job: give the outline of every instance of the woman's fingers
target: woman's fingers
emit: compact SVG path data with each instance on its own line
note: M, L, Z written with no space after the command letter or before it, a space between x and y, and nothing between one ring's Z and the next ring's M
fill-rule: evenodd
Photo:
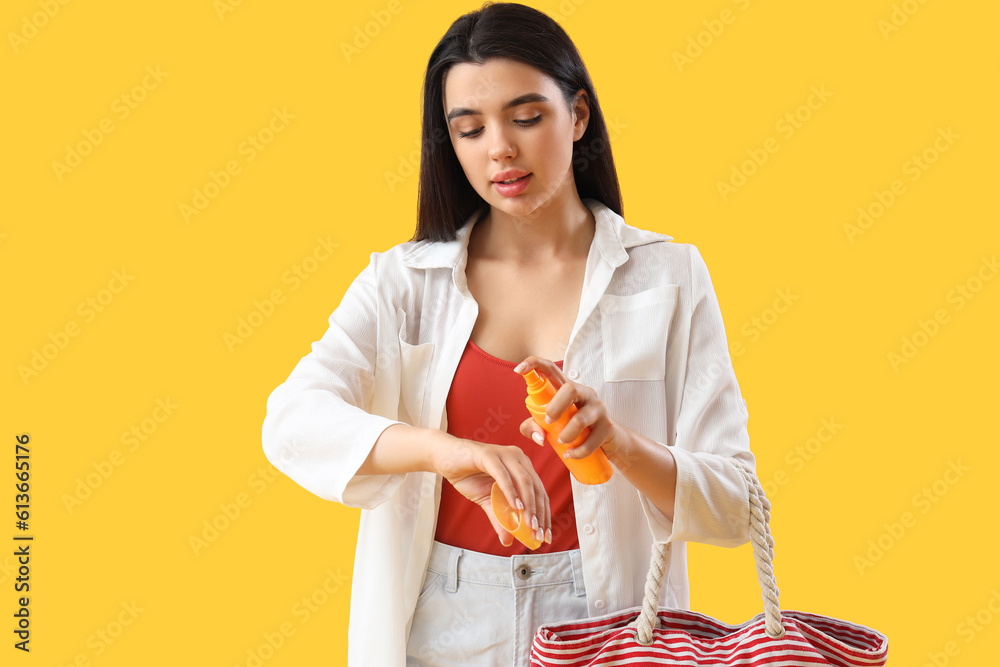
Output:
M488 454L481 468L483 472L492 477L503 493L510 506L519 509L524 509L529 505L522 498L523 493L519 491L518 484L515 479L501 461L499 456Z
M541 524L546 517L543 513L546 494L543 486L529 459L518 446L490 445L483 471L495 479L511 505L523 510L527 522ZM512 492L507 492L508 487Z
M571 429L566 440L571 441L576 438L583 429L591 424L603 414L603 404L599 401L596 391L590 387L572 382L566 382L558 390L546 407L546 415L556 422L571 405L576 407L576 412L564 427L564 431L572 425Z
M590 403L584 403L567 422L559 435L559 439L566 443L570 443L577 439L586 429L590 428L590 433L584 441L567 451L575 452L572 458L580 458L587 455L600 446L610 433L610 423L602 418L603 414L602 409Z
M567 380L560 367L550 360L535 356L529 356L513 369L516 372L523 375L530 370L535 370L540 374L549 378L553 385L557 390Z
M525 437L530 439L536 444L541 446L545 445L545 431L535 422L533 417L529 417L520 424L519 429L520 433Z
M587 438L577 446L567 449L565 453L567 458L576 459L585 458L603 446L613 433L613 428L608 422L601 422L590 427L590 432ZM575 438L568 438L571 441Z
M542 532L539 538L547 543L551 543L551 528L552 524L550 500L544 486L541 486L540 491L543 507L542 514L543 518Z
M544 539L544 530L547 520L547 494L540 478L527 457L520 448L512 447L517 452L512 454L517 458L518 465L513 469L513 475L519 482L519 488L523 488L526 498L524 503L525 519L539 539Z
M519 447L512 447L510 453L516 460L519 467L514 467L512 476L519 481L519 488L524 488L525 500L525 518L540 541L544 539L545 531L550 524L548 504L548 496L543 483L534 468L530 460Z

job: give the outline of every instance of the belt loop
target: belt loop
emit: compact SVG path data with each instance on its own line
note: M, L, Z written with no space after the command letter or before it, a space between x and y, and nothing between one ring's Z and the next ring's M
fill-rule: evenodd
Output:
M576 596L581 597L586 595L586 589L583 574L581 549L574 549L569 552L573 572L574 590Z
M458 575L458 562L463 552L463 549L453 547L449 555L448 578L446 586L446 590L450 593L454 593L457 591Z

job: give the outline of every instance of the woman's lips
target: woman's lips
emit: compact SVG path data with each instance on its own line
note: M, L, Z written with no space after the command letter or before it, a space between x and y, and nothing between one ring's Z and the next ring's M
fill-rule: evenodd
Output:
M509 184L506 184L502 182L494 181L493 184L498 192L505 197L510 197L515 196L523 192L528 185L533 174L529 173L528 175L524 176Z

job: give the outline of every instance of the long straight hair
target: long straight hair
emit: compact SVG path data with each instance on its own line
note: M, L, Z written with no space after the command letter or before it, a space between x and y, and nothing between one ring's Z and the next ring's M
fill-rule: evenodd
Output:
M416 231L411 240L453 241L457 231L479 207L484 207L476 222L488 211L486 203L469 182L454 151L443 110L443 81L450 68L459 63L482 64L492 58L506 58L532 66L552 78L560 88L569 107L580 88L586 91L590 107L590 118L584 135L573 144L573 173L579 197L597 199L621 216L623 212L620 188L614 163L606 124L589 74L577 49L564 30L549 16L533 8L517 3L497 3L486 1L480 9L463 15L451 25L430 56L423 85L422 136Z

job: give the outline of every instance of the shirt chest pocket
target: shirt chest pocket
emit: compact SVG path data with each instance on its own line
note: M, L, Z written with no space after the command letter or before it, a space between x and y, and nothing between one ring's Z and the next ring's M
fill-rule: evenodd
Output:
M434 345L430 342L418 344L409 342L417 339L415 331L412 335L408 329L407 314L402 308L397 308L398 337L400 360L400 384L401 406L406 413L398 418L420 427L425 396L428 390L429 375Z
M604 295L599 303L603 341L604 373L605 382L635 381L661 381L665 375L668 332L676 305L679 285L669 284L659 286L631 295Z

